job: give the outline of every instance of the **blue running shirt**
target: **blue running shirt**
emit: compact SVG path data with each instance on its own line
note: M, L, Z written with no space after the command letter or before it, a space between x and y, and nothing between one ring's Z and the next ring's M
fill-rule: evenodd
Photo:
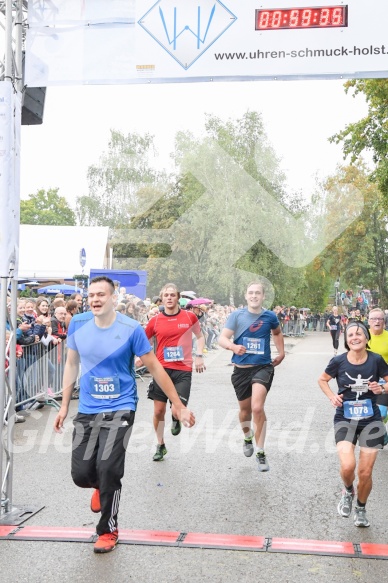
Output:
M138 398L134 367L134 355L141 356L150 352L151 347L143 329L138 322L117 312L115 322L108 328L99 328L94 321L94 315L90 312L73 316L69 326L67 343L69 348L78 352L81 360L81 370L79 412L86 414L91 414L121 410L136 410Z
M232 358L233 363L239 365L250 365L271 364L270 337L271 331L279 327L279 322L275 313L269 310L263 309L260 314L249 312L247 308L236 310L230 314L225 324L225 328L229 329L234 331L234 343L247 346L248 352L241 356L234 354Z

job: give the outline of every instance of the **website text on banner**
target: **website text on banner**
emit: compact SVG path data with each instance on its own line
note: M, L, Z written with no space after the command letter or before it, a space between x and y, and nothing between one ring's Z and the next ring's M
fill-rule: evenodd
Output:
M296 7L294 0L282 0L276 10L269 1L257 5L239 0L200 0L193 2L178 2L174 0L112 0L108 3L103 0L65 2L61 0L32 0L29 4L29 26L27 30L26 81L29 86L94 83L189 82L208 80L268 79L294 77L356 77L387 77L388 36L385 23L388 17L388 4L379 0L354 0L342 4L333 0Z

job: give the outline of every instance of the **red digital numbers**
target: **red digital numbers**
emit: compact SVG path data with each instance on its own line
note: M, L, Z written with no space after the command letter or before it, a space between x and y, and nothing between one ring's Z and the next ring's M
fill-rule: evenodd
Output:
M328 8L323 8L321 11L319 26L328 26L330 23L330 9Z
M305 9L300 11L302 15L301 18L301 26L304 27L309 27L311 26L312 16L312 10L310 9Z
M320 7L293 8L264 10L260 9L256 11L256 30L296 29L319 28L347 27L348 5L342 6Z

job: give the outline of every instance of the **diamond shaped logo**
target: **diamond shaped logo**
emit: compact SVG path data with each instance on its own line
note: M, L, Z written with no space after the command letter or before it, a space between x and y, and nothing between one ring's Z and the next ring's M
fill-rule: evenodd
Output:
M218 0L168 0L159 0L137 23L185 69L189 69L207 50L214 42L224 34L229 27L233 25L237 18L223 3Z

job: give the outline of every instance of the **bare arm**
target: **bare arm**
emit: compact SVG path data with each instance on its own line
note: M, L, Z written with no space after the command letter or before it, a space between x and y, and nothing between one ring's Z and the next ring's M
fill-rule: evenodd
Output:
M272 362L273 366L275 367L279 365L285 357L284 344L284 337L281 330L280 326L274 330L272 330L273 340L278 353L278 356L275 357Z
M143 363L147 368L157 383L161 388L171 402L176 412L174 416L181 420L186 427L192 427L195 423L195 418L193 413L182 403L174 386L170 378L162 366L157 359L155 354L152 352L142 355L141 359Z
M150 336L147 334L148 328L149 330L149 326L148 324L144 330L146 334L151 346L153 352L155 352L155 349L156 339L154 335ZM134 364L135 368L139 368L143 366L144 366L144 364L141 358L135 355L135 359Z
M202 332L200 332L197 336L196 334L197 342L197 351L198 355L202 355L205 347L205 340L204 336ZM195 359L195 366L196 372L203 373L206 368L204 363L203 356L197 356L196 354Z
M60 432L67 414L71 397L79 371L79 365L80 361L78 352L69 348L65 365L62 385L63 389L62 396L62 405L54 421L54 429L56 432Z
M331 402L334 407L339 407L343 404L343 399L342 395L334 394L329 385L329 381L333 378L328 375L328 374L324 372L319 376L318 383L321 389Z
M224 327L218 339L219 345L227 350L231 350L234 354L238 355L242 355L246 353L246 348L242 345L235 345L231 339L234 333L234 331L230 329Z
M375 381L371 382L368 383L369 388L375 395L383 394L383 390L382 389L383 387L386 393L388 390L388 376L386 376L382 378L386 381L384 385L380 385L379 383Z

